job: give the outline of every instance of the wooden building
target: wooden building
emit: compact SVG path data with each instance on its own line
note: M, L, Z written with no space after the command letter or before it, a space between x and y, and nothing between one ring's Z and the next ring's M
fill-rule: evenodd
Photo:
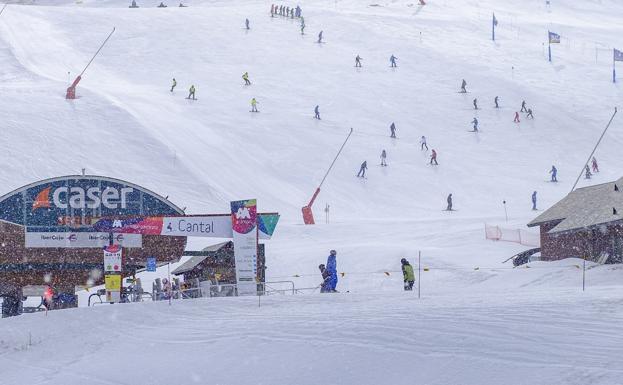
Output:
M623 206L623 177L616 181L577 189L540 215L527 225L530 227L540 226L541 250L541 260L558 260L571 257L584 258L602 263L623 263Z

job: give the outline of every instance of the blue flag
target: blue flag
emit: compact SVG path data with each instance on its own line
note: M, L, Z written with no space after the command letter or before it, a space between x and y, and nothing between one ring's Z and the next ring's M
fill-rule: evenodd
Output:
M552 32L548 31L549 37L549 42L550 44L555 43L560 43L560 35L557 34Z
M498 21L497 18L496 19L494 12L493 14L493 25L496 26L498 25Z
M623 51L620 51L616 49L614 49L614 61L623 61Z

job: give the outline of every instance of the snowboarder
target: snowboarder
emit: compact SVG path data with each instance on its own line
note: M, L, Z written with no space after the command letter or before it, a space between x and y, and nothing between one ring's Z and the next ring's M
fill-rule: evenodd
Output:
M473 124L473 128L472 132L478 132L478 121L476 117L474 117L473 121L471 123Z
M396 133L395 135L396 127L394 122L392 122L392 124L390 126L390 137L392 138L396 138Z
M173 78L172 81L172 85L170 91L171 92L173 92L175 87L177 86L177 83L175 78Z
M438 165L437 160L437 154L434 148L431 153L430 164L432 165L434 161L435 166L436 165Z
M531 198L532 200L532 210L537 210L537 191L534 191L532 194Z
M251 102L251 106L252 108L251 112L259 112L257 108L257 105L258 103L255 98L252 98Z
M319 269L321 273L322 279L323 280L321 284L320 285L320 292L322 293L326 293L330 291L328 287L329 285L329 281L330 275L326 268L324 264L319 264Z
M595 157L592 157L592 169L593 173L598 173L599 171L598 165L597 161Z
M534 119L534 118L531 108L528 108L527 113L526 119L527 118Z
M551 182L557 182L557 169L553 164L552 167L549 173L551 174Z
M195 92L196 90L194 85L190 85L192 86L189 89L189 94L187 98L187 99L191 99L191 95L193 100L196 100L195 96Z
M301 29L301 35L305 35L304 34L305 25L303 21L301 24L300 31Z
M521 109L520 112L527 112L526 105L526 104L525 100L523 100L521 105Z
M420 142L421 146L421 150L424 150L425 147L428 152L428 150L427 141L425 136L423 135L421 138Z
M248 72L245 72L242 76L243 80L245 81L245 85L251 85L251 81L250 83L249 78Z
M321 118L319 112L319 105L317 105L314 110L315 114L315 119L320 120L321 120Z
M520 123L520 119L519 112L516 111L515 113L514 122L516 123Z
M383 149L381 155L381 166L387 166L386 159L387 156L386 151L387 150Z
M474 100L473 98L473 103L475 111L476 110L478 110L477 102L477 98L475 98Z
M390 58L390 63L391 67L397 67L396 61L397 59L397 57L396 57L392 54Z
M452 194L450 193L447 198L447 206L446 211L451 211L453 210L452 205L453 207L453 201Z
M494 99L495 107L495 108L499 108L499 97L497 96L496 95Z
M362 67L361 62L362 59L358 54L355 59L356 63L355 62L355 67Z
M318 40L317 43L322 43L323 35L323 31L321 30L318 36Z
M585 167L585 179L591 179L592 174L590 170L590 168L588 164L586 164Z
M246 17L245 22L246 30L249 30L250 29L249 24L249 19L247 18Z
M466 90L466 86L467 84L465 80L463 78L461 86L461 91L459 92L464 93L468 92Z
M367 161L365 161L361 164L360 168L359 173L358 171L357 177L360 177L365 178L365 172L367 168Z
M407 291L412 291L415 279L413 268L408 261L404 258L401 259L402 268L404 283L404 290Z

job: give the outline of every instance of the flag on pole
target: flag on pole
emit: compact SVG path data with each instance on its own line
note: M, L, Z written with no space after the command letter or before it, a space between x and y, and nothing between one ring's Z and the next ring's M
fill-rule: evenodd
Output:
M616 49L614 49L614 61L623 61L623 51L620 51Z
M560 35L557 34L553 32L549 31L548 30L549 38L549 43L551 44L556 43L560 43Z
M493 25L496 26L498 25L498 21L497 18L496 19L494 12L493 14Z

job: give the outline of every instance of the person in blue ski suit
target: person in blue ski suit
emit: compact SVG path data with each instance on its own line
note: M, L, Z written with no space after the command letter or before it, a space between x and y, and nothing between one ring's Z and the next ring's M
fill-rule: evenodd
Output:
M557 182L557 169L553 164L552 167L549 173L551 174L551 182Z
M336 292L336 288L338 281L336 263L336 250L331 250L327 260L326 269L329 275L327 282L326 288L328 292Z
M392 54L390 58L390 66L393 67L397 67L396 61L397 59L397 57L396 57Z

